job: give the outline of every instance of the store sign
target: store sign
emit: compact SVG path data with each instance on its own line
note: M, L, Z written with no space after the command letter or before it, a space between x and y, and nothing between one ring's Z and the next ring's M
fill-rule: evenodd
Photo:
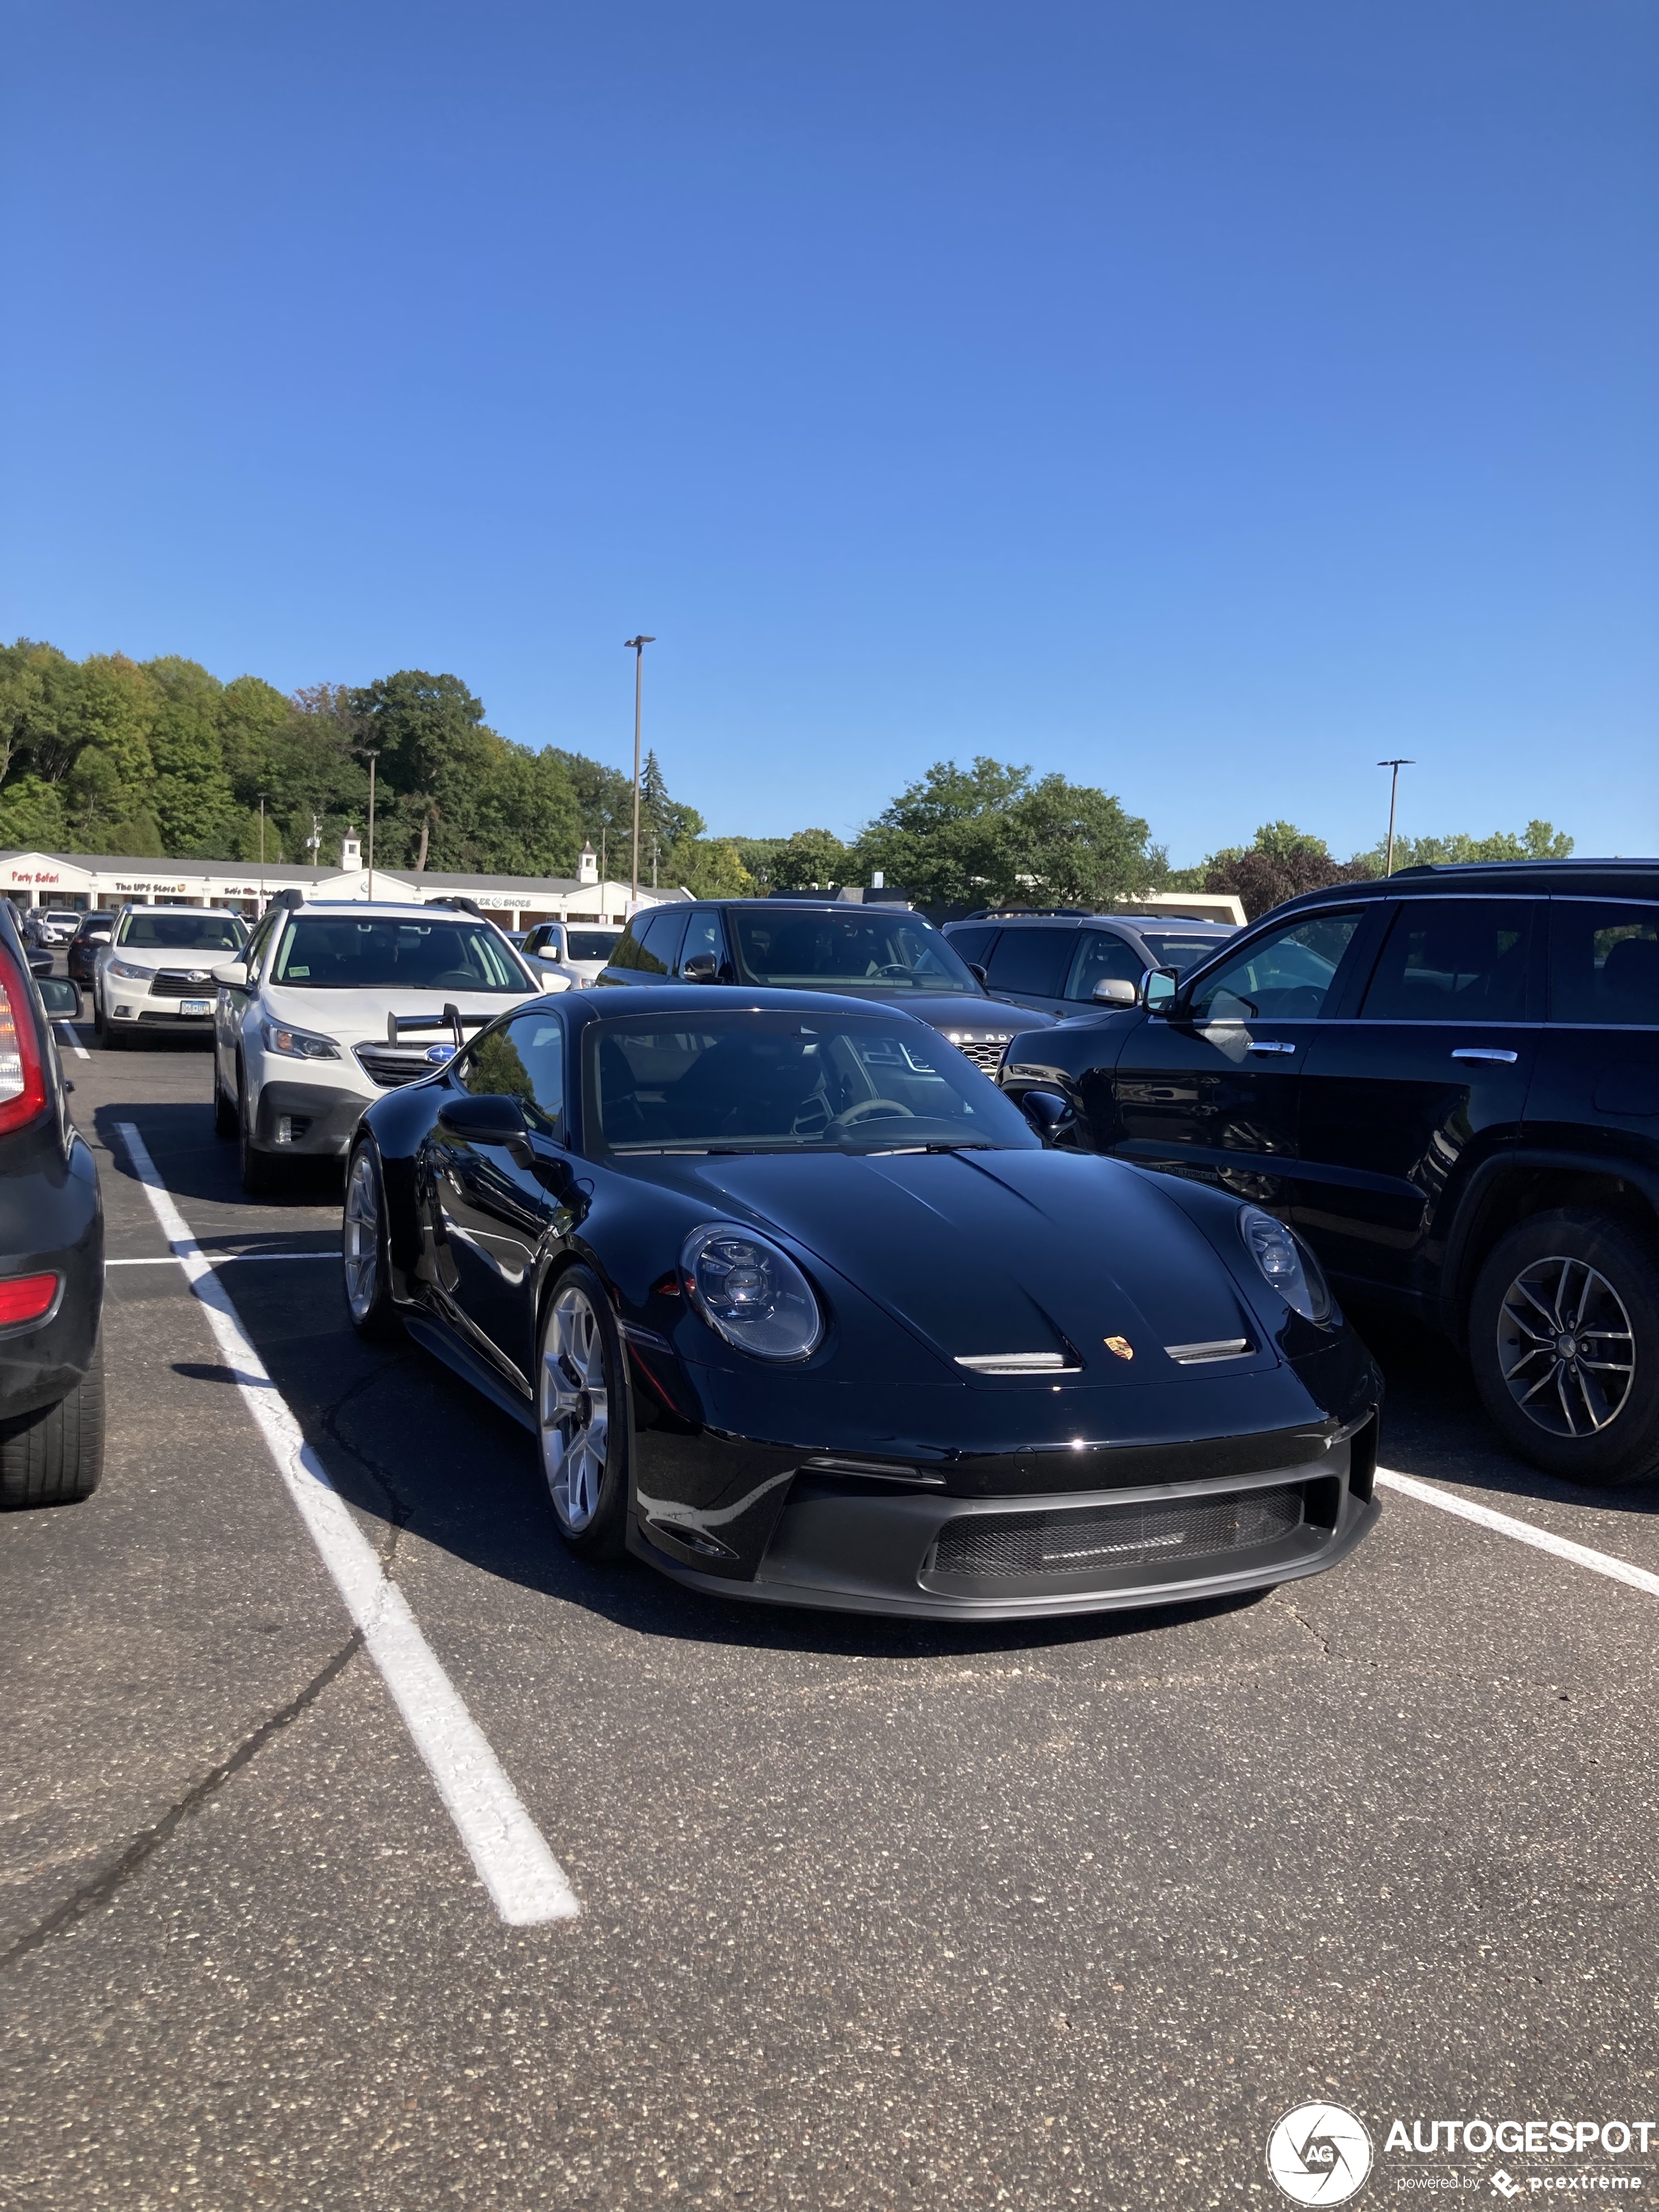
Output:
M32 871L13 867L9 872L9 880L15 884L41 884L51 885L59 884L60 877L58 872L42 870Z

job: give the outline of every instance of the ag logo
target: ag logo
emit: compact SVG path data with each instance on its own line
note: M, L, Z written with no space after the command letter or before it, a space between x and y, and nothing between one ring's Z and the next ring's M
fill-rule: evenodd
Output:
M1282 2193L1297 2205L1338 2205L1352 2197L1364 2184L1372 2166L1373 2150L1369 2134L1358 2118L1345 2108L1330 2103L1313 2102L1296 2106L1279 2119L1270 2134L1267 2152L1267 2170Z

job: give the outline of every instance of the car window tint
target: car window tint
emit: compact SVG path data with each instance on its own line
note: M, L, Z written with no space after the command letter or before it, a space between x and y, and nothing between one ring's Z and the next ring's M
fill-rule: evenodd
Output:
M1067 977L1064 994L1068 1000L1091 1001L1095 986L1103 980L1115 980L1138 983L1146 966L1137 948L1123 937L1098 930L1083 933Z
M1173 968L1182 975L1212 957L1225 941L1224 938L1188 936L1161 932L1142 931L1142 938L1158 965Z
M1189 1007L1193 1019L1201 1022L1237 1022L1256 1018L1295 1019L1321 1017L1338 969L1359 923L1358 914L1309 915L1267 933L1204 978Z
M639 967L640 953L639 935L634 921L629 921L610 957L609 965L615 969L632 970Z
M641 933L639 952L635 964L641 972L665 975L672 973L678 941L685 926L684 909L659 908L649 915Z
M390 915L368 909L360 915L299 912L278 943L271 968L271 981L309 988L451 990L479 993L524 993L532 986L506 943L489 925L473 921L429 921Z
M716 972L726 958L724 935L718 911L713 908L696 908L690 915L680 955L681 971L694 957L713 954L716 963Z
M519 1100L528 1127L556 1139L563 1135L565 1051L563 1024L556 1017L538 1011L517 1018L479 1039L454 1068L455 1079L474 1095L506 1095Z
M988 968L988 985L993 991L1017 991L1058 997L1068 957L1075 951L1079 933L1074 928L1005 928L998 940Z
M958 991L977 996L982 994L948 939L923 918L903 909L848 906L828 912L757 901L728 911L746 980L777 988L835 988L842 985L899 994L915 991Z
M614 929L590 929L574 928L565 933L563 957L568 960L586 962L609 960L618 941L618 933Z
M185 908L161 914L125 914L117 942L134 949L238 952L246 941L246 932L240 917L224 910L194 910Z
M988 950L999 933L995 925L953 929L949 934L948 940L952 949L963 962L969 964L983 964Z
M1409 900L1402 902L1395 918L1361 1010L1365 1019L1417 1021L1520 1020L1525 1018L1530 905L1526 902L1486 899Z
M1659 1027L1659 906L1558 900L1552 902L1549 1018L1553 1022Z

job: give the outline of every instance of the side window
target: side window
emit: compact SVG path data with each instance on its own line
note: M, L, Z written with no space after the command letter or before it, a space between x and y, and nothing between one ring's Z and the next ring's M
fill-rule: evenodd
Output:
M635 923L642 924L646 916L636 916L634 921L630 921L613 949L608 963L611 968L617 969L636 969L641 965L641 945Z
M283 909L272 908L259 922L250 942L246 956L251 978L257 980L263 971L266 956L283 919Z
M1323 1012L1343 958L1358 928L1361 916L1352 914L1309 915L1266 934L1204 978L1188 1011L1196 1022L1239 1022L1256 1018L1297 1019L1319 1018Z
M999 933L995 925L986 925L953 930L949 933L948 941L953 951L967 964L984 964L988 950Z
M1509 899L1405 899L1395 914L1361 1011L1364 1019L1425 1022L1525 1020L1533 902Z
M1004 929L994 948L988 970L989 987L993 991L1019 991L1038 995L1058 996L1067 961L1077 947L1077 930L1032 927Z
M696 956L712 954L715 958L717 973L726 965L728 957L719 910L712 908L696 908L690 914L680 956L679 965L682 972L689 961Z
M1659 1026L1659 906L1558 900L1551 902L1549 1019L1555 1023L1632 1026Z
M635 964L642 973L665 975L672 973L680 938L685 927L686 917L684 908L661 908L648 915L640 939L638 957Z
M1085 932L1067 976L1064 994L1068 1000L1091 1001L1095 986L1103 980L1117 980L1139 984L1146 965L1133 946L1121 937L1102 931Z
M511 1096L520 1101L528 1127L552 1139L563 1139L565 1045L563 1024L557 1017L538 1010L520 1016L480 1038L455 1065L453 1076L469 1093Z

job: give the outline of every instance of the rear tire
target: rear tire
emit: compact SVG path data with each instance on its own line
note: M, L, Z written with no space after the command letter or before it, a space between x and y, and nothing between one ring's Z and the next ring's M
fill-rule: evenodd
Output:
M254 1146L250 1120L250 1105L245 1076L239 1085L238 1131L240 1147L240 1179L244 1192L249 1196L263 1198L276 1194L283 1185L284 1164Z
M386 1341L402 1334L402 1324L392 1297L390 1285L389 1237L384 1179L376 1147L366 1139L356 1145L348 1164L343 1227L343 1258L346 1302L354 1328L366 1340Z
M1589 1209L1564 1209L1529 1218L1499 1242L1481 1268L1469 1310L1469 1357L1486 1411L1514 1451L1562 1480L1592 1486L1635 1485L1659 1477L1659 1263L1652 1249L1621 1224Z
M15 1508L52 1505L82 1500L97 1487L102 1469L106 1411L100 1340L94 1347L92 1364L76 1389L53 1406L0 1423L0 1507Z
M577 1265L558 1277L541 1321L535 1373L537 1425L543 1468L560 1533L572 1553L592 1560L615 1559L623 1554L631 1493L631 1428L627 1377L620 1337L604 1286L590 1268Z

